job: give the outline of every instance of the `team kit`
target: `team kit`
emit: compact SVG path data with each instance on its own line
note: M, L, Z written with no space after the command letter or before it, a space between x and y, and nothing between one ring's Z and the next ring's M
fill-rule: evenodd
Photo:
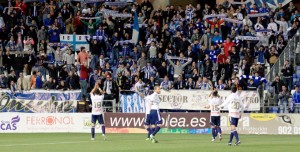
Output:
M220 111L224 108L228 108L228 113L230 120L230 131L231 129L230 137L228 143L229 146L233 145L237 146L241 144L237 130L238 122L241 117L241 114L243 110L248 108L250 102L247 104L243 104L242 99L239 95L239 90L237 90L237 87L233 86L231 89L231 93L223 103L217 91L218 90L213 90L209 96L209 103L203 107L210 110L210 121L212 136L212 142L215 142L218 137L221 142L222 138L222 130L220 127ZM162 118L160 114L159 107L160 100L159 95L161 92L160 86L156 86L152 94L145 95L137 90L134 90L141 95L140 96L144 98L146 110L145 113L145 119L144 126L148 133L146 139L147 140L153 143L158 143L156 136L162 126ZM103 116L102 104L104 97L104 93L97 83L94 88L91 90L90 94L92 102L92 116L91 121L92 125L91 132L91 140L95 140L95 125L97 120L101 127L103 139L107 140L105 132L105 128ZM233 139L235 136L235 141L233 144Z

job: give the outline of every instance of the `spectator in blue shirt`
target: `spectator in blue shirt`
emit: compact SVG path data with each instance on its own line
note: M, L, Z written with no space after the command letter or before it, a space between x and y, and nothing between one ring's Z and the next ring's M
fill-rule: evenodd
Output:
M50 14L47 15L47 18L44 19L44 26L48 28L50 28L48 27L52 25L52 20L50 16Z
M300 113L300 95L299 86L296 86L295 89L295 91L292 96L292 103L294 104L292 104L294 108L294 113Z
M36 81L36 89L42 89L43 87L43 83L41 75L41 72L37 72Z
M59 42L60 40L59 36L60 34L60 30L59 32L58 28L53 25L52 29L50 29L48 33L49 35L49 41L52 42Z

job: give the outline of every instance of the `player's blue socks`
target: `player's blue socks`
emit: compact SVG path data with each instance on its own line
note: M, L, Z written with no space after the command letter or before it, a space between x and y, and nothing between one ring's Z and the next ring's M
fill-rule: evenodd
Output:
M234 131L231 131L230 136L229 143L232 143L232 140L234 135Z
M146 129L148 132L147 138L150 138L151 132L152 134L152 129L150 128L146 128Z
M159 132L160 128L159 126L156 126L155 129L152 134L154 136Z
M92 138L96 137L95 136L95 128L93 126L91 129Z
M151 135L155 130L155 128L151 128Z
M236 139L236 142L240 141L239 140L238 134L236 130L234 130L233 133Z
M215 139L215 138L217 135L216 128L212 128L212 131L211 129L213 139Z
M102 131L102 134L105 134L105 126L103 126L101 127Z

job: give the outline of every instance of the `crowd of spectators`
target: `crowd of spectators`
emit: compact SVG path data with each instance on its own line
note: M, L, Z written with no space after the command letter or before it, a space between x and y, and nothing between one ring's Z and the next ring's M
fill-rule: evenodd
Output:
M168 6L164 8L155 9L149 0L144 0L141 4L129 3L125 6L111 6L103 5L103 2L93 3L59 0L49 0L29 2L18 0L11 0L0 5L0 87L10 89L14 92L18 91L36 89L47 89L68 90L81 89L84 95L98 82L110 98L115 98L119 91L139 89L153 89L154 85L159 85L164 89L198 89L209 90L215 88L222 90L229 89L233 84L244 90L254 90L261 84L267 67L271 67L275 63L287 44L288 39L294 35L299 27L299 13L291 1L285 8L280 4L274 11L264 4L259 8L255 5L233 5L227 0L223 3L215 6L205 5ZM90 45L89 51L84 47L74 51L72 46L59 44L59 34L83 34L105 37L102 39L94 38L86 39ZM102 9L111 10L124 14L132 14L137 13L140 26L138 44L126 43L119 43L131 39L134 17L116 17L104 14ZM242 22L231 22L221 17L205 17L213 14L225 14L228 19L238 20ZM244 36L259 37L259 40L236 40L237 36ZM269 16L249 17L248 14L257 14L268 12ZM286 80L285 85L291 90L290 81Z

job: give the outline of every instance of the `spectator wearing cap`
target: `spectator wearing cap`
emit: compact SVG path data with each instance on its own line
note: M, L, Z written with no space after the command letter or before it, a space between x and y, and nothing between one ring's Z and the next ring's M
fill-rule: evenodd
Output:
M294 113L300 113L300 95L299 86L295 86L295 91L292 96L292 102L294 110Z

